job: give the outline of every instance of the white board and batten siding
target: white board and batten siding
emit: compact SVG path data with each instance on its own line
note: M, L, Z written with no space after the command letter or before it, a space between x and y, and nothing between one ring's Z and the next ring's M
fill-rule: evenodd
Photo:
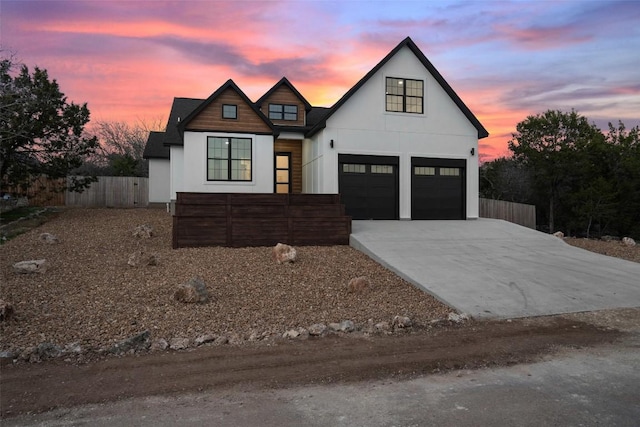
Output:
M326 122L326 127L303 144L303 173L305 184L304 191L318 193L338 193L338 154L349 154L395 156L399 157L399 214L401 219L409 219L411 215L411 157L466 159L466 218L478 218L478 131L440 85L408 47L404 47L343 104ZM385 94L386 76L420 80L424 81L424 114L396 113L385 111ZM334 148L330 147L330 140L334 140ZM471 154L472 148L476 154Z
M151 158L149 161L149 203L169 203L171 194L170 189L170 179L171 175L170 170L170 159L159 159Z
M220 193L228 192L233 193L273 193L274 157L274 143L272 135L201 132L193 132L185 131L184 136L184 146L171 146L171 199L175 201L177 192ZM252 139L252 181L207 181L207 140L209 136L217 137L248 138Z

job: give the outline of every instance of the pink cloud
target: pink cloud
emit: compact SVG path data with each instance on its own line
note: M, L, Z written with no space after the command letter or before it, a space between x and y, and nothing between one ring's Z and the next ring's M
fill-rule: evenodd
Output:
M551 27L537 27L519 28L513 25L501 24L495 24L493 27L495 31L510 42L521 48L528 50L540 50L558 47L573 44L585 43L593 38L590 36L577 34L577 30L572 25Z

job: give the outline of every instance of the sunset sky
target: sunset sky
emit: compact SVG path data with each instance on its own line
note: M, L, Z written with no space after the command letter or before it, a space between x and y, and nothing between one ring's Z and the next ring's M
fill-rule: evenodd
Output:
M24 65L46 68L72 102L87 102L94 120L125 121L167 119L173 96L205 98L231 77L254 102L283 76L287 77L313 106L330 106L337 100L406 36L410 36L492 135L480 141L481 160L507 154L507 143L519 120L548 109L576 110L604 129L609 121L621 120L629 127L640 125L640 1L284 1L22 1L0 0L0 43L4 54L11 51Z

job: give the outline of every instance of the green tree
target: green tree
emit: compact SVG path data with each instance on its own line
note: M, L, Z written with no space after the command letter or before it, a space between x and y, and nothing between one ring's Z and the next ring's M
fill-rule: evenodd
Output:
M109 157L109 164L114 176L137 176L136 173L139 163L140 162L129 154L111 154Z
M628 131L623 123L619 122L616 128L609 122L609 131L605 138L610 149L606 160L610 164L611 176L617 201L614 221L617 234L621 236L629 235L640 239L640 127L636 126Z
M534 189L540 197L545 199L548 207L547 214L550 232L555 232L556 208L559 201L568 195L577 177L574 172L579 169L584 160L582 154L587 146L593 142L602 140L604 136L595 125L588 122L587 118L578 114L574 111L567 113L559 111L550 110L534 116L529 116L523 121L517 124L516 131L509 143L509 148L513 153L515 160L530 169Z
M89 120L89 111L86 104L80 105L68 102L55 80L49 80L47 71L36 67L32 74L24 64L15 72L16 66L12 59L1 59L0 64L0 170L2 187L25 190L34 182L42 176L50 178L65 178L71 170L80 166L86 158L95 153L98 143L96 137L86 137L83 133L84 127ZM86 177L81 179L73 178L67 181L58 190L82 191L95 181L95 177Z

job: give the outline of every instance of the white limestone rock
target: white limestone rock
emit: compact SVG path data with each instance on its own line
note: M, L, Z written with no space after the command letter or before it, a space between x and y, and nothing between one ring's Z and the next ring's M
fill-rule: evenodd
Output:
M289 245L278 243L273 249L273 256L278 264L295 262L297 258L297 252L295 248Z
M16 273L21 274L25 274L42 273L46 272L47 264L45 259L38 260L33 260L23 261L13 264L13 268Z

